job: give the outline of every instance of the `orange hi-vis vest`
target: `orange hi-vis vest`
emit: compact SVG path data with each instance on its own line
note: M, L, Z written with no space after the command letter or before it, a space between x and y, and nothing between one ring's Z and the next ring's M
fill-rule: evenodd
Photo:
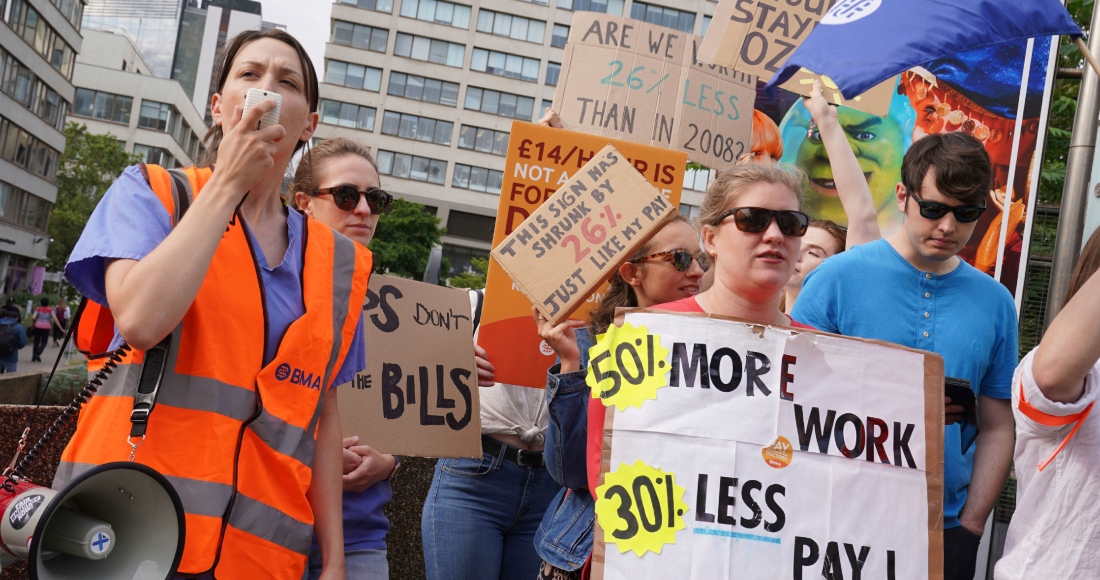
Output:
M179 573L197 575L213 571L216 578L302 578L311 543L313 514L306 498L323 398L348 353L364 301L371 264L370 251L310 218L303 227L301 280L305 313L286 328L273 361L263 365L268 329L265 296L255 251L238 210L223 236L193 304L171 336L166 367L143 443L136 451L136 460L157 470L175 486L185 509L186 540ZM56 489L93 466L129 458L130 419L144 354L133 350L81 411L75 435L65 449L53 484ZM145 171L152 188L176 223L194 191L197 196L211 175L210 169L167 170L150 164Z

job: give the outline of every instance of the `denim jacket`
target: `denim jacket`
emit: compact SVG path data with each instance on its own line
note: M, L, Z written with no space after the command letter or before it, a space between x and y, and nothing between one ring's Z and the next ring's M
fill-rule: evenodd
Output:
M549 369L546 390L549 418L544 451L544 457L550 476L563 487L549 506L535 537L535 547L543 560L562 570L572 571L582 568L592 551L594 517L594 499L588 489L586 465L587 439L587 419L589 392L585 379L587 373L588 351L594 342L586 327L575 330L581 366L579 371L560 374L560 361Z

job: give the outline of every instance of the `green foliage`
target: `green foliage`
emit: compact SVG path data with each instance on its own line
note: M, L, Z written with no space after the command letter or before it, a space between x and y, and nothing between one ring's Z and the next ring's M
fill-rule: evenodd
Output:
M425 212L423 205L396 198L388 212L380 216L375 234L369 246L374 255L374 271L379 273L418 280L422 278L432 247L440 243L441 238L445 233L445 229L438 226L441 220L432 214ZM441 268L441 272L446 272L445 263Z
M472 258L471 263L476 272L472 273L464 272L450 278L448 283L451 287L471 289L482 289L485 287L489 262L489 258Z
M62 270L92 211L112 183L127 166L140 161L140 157L126 153L121 143L111 135L97 135L89 133L86 126L70 122L65 128L66 147L61 159L57 176L58 188L57 198L52 208L47 233L53 240L48 249L46 265L48 271Z
M1065 182L1066 161L1077 103L1080 81L1073 79L1056 79L1054 83L1046 143L1040 177L1038 203L1045 205L1060 205ZM1077 47L1069 37L1062 36L1056 66L1066 68L1079 68L1088 66ZM1067 9L1087 36L1093 8L1094 0L1070 0L1067 4Z

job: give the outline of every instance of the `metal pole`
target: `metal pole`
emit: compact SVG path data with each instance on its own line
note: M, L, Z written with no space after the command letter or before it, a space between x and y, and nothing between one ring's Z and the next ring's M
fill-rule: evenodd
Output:
M1081 246L1088 186L1090 180L1100 112L1100 78L1090 66L1084 66L1082 79L1066 165L1066 177L1060 212L1045 322L1045 326L1049 326L1064 304L1064 299ZM1100 55L1100 34L1090 34L1089 49L1093 55ZM1100 11L1094 6L1090 31L1100 31Z

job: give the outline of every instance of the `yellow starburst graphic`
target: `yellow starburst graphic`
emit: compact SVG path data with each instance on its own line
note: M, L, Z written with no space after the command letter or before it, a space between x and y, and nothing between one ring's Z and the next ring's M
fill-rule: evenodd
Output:
M603 486L598 487L595 509L599 524L604 532L605 543L616 545L622 554L629 550L641 558L647 551L660 554L665 544L675 544L677 531L686 528L684 517L689 508L683 500L684 488L676 483L674 474L651 466L639 459L632 465L620 464L616 470L605 475Z
M590 358L586 383L591 389L592 397L603 401L605 405L614 405L620 412L631 406L640 408L645 401L656 398L658 389L667 386L670 351L661 346L660 336L650 334L644 325L636 327L626 322L622 327L610 326L605 334L598 335L596 344L589 350Z

